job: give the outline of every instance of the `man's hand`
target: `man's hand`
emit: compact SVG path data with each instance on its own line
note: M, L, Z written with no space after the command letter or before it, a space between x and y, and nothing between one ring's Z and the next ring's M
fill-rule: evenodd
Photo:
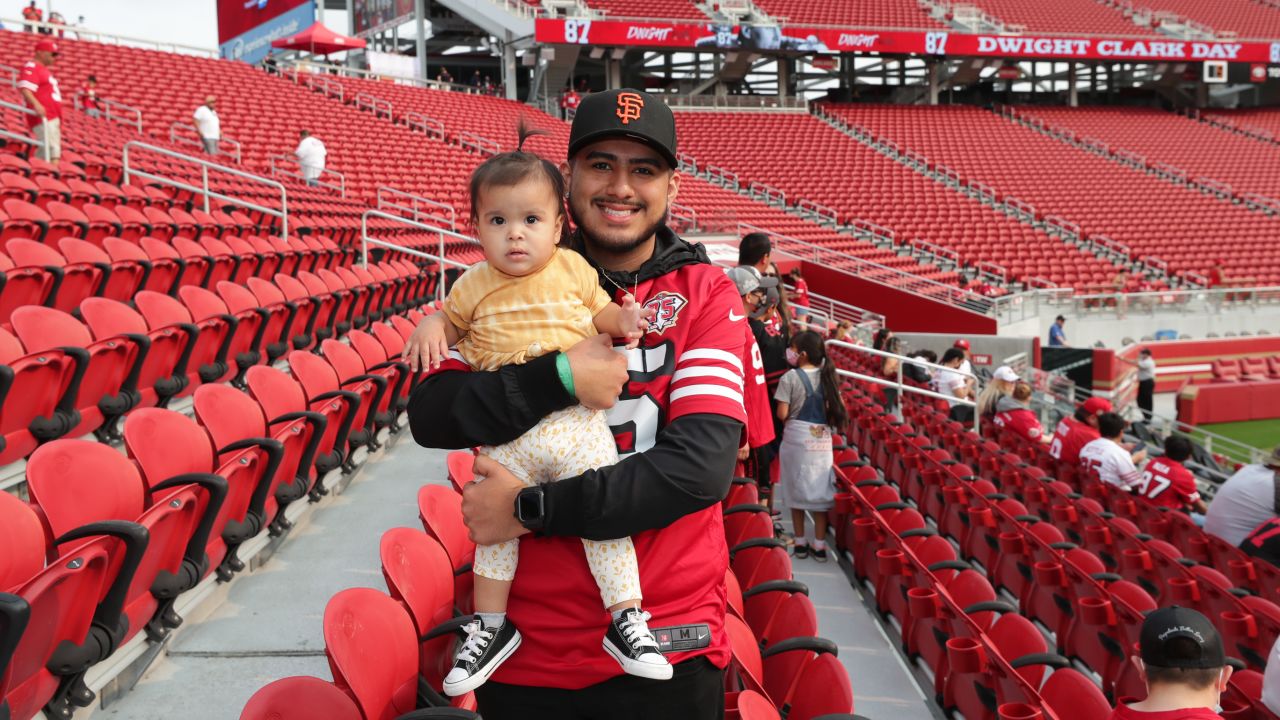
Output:
M745 462L749 458L750 454L750 449L749 444L744 442L742 446L738 449L737 458L739 462Z
M481 545L491 545L516 538L529 532L515 517L515 500L518 493L525 485L501 464L487 456L481 455L474 460L473 469L478 481L469 483L463 488L462 513L471 539Z
M575 394L580 404L591 409L602 410L613 407L628 377L626 356L614 351L609 335L601 334L582 341L565 351L572 372Z

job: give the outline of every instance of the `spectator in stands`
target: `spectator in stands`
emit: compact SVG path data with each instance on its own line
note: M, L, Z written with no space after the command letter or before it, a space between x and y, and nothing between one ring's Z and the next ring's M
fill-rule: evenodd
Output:
M1055 318L1054 324L1050 326L1049 335L1049 345L1052 347L1068 347L1065 334L1064 327L1066 320L1064 316L1060 315Z
M845 319L838 322L830 337L841 342L857 343L854 333L854 323L850 320Z
M817 332L805 330L795 335L787 352L789 364L795 366L780 381L774 398L777 402L777 416L785 425L779 456L780 503L791 510L794 533L794 553L797 558L809 557L810 551L805 529L805 512L814 512L814 540L812 546L812 557L819 562L827 561L826 542L828 512L833 505L835 491L832 440L832 430L843 432L848 421L847 412L841 397L834 362L827 358L822 338Z
M1277 446L1270 456L1261 463L1243 466L1218 489L1206 514L1205 531L1222 539L1232 545L1240 546L1249 533L1261 524L1277 515L1278 499L1276 488L1280 481L1280 446Z
M54 11L49 14L49 24L57 27L56 29L50 28L46 31L50 34L56 35L56 37L61 38L65 36L65 32L66 22L64 17L58 12Z
M947 397L950 408L949 415L950 419L964 423L973 422L974 411L972 406L960 404L956 400L973 400L974 394L967 378L958 372L964 360L964 353L960 348L952 347L945 352L939 364L952 370L939 370L934 379L935 391Z
M1273 714L1280 715L1280 637L1278 637L1270 652L1266 664L1262 686L1261 699L1263 703ZM1272 560L1274 564L1279 564Z
M881 327L875 334L873 337L872 349L877 350L883 350L888 341L893 335L892 331L886 327Z
M483 79L481 74L478 69L474 71L469 83L472 87L479 88L483 87Z
M771 263L762 273L762 277L771 277L779 282L766 293L766 303L767 309L762 318L772 333L789 337L791 332L792 311L788 296L781 282L781 278L777 266Z
M774 423L774 404L769 396L764 365L753 361L745 379L744 405L747 415L747 431L744 443L739 449L738 461L750 461L748 465L757 483L762 500L769 506L771 483L769 470L774 454L770 445L777 438ZM765 290L761 287L761 279L744 268L734 268L727 274L734 283L742 301L742 313L744 317L751 318L764 297ZM747 326L748 346L747 356L754 359L762 356L750 321Z
M1208 288L1212 289L1221 287L1225 285L1227 281L1227 275L1225 267L1225 259L1221 257L1217 257L1210 269L1207 276L1208 284Z
M1078 406L1073 417L1063 418L1057 426L1049 448L1049 454L1062 465L1073 467L1079 464L1079 456L1081 448L1099 437L1098 429L1098 418L1101 414L1113 412L1113 406L1109 400L1099 397L1091 397Z
M788 291L790 301L795 317L803 320L809 313L810 302L808 286L802 275L801 267L797 265L786 274L790 287Z
M898 357L884 357L878 359L881 361L880 376L894 383L898 382L900 368L906 378L906 370L902 366ZM899 397L898 389L894 387L883 386L881 389L885 398L885 408L891 411L898 407ZM896 335L890 335L885 342L882 351L900 356L902 350L901 341Z
M447 68L442 66L436 78L437 82L446 83L453 83L454 81L453 77L450 73Z
M563 118L567 120L571 120L579 105L582 97L571 86L562 93L560 104Z
M1079 461L1082 473L1104 483L1124 489L1136 489L1143 476L1135 464L1145 459L1145 450L1133 455L1123 444L1123 436L1126 426L1124 418L1112 411L1098 416L1098 429L1099 437L1089 442L1080 450Z
M1249 534L1239 546L1245 553L1254 558L1265 561L1273 565L1280 566L1280 517L1273 517L1262 523ZM1277 686L1276 691L1277 699L1280 699L1280 686Z
M629 428L617 437L623 461L531 489L490 457L478 457L473 470L485 480L464 488L463 517L477 543L495 543L538 532L521 539L521 561L556 569L550 584L515 582L508 609L526 640L494 679L477 690L478 710L488 720L616 716L619 707L637 717L716 718L724 712L724 669L729 659L724 600L727 559L718 504L729 488L746 417L740 399L744 347L739 295L701 248L678 238L663 222L677 191L675 118L661 100L635 89L599 92L584 99L571 129L566 164L569 208L578 230L569 242L599 271L604 288L624 287L660 313L638 350L615 353L608 338L596 338L497 372L471 371L452 359L415 388L408 412L414 439L427 446L452 449L505 443L529 430L546 415L576 404L610 409L610 424ZM615 663L600 651L600 634L606 623L585 562L580 539L634 538L647 605L661 609L654 626L703 626L706 645L671 654L676 677L663 683L622 676ZM681 368L697 368L697 376L673 376ZM566 658L573 658L572 671L558 671ZM679 582L667 582L674 567L679 567ZM629 400L617 402L625 382ZM648 370L628 375L628 364ZM407 349L411 357L418 345L412 337ZM548 575L530 572L531 582Z
M490 76L486 74L483 78L483 82L482 86L485 94L492 95L494 94L494 85L492 80Z
M1009 397L1020 379L1017 373L1008 366L1000 366L994 373L991 380L978 396L978 411L985 422L991 420L999 410L998 406L1001 401Z
M769 236L762 232L755 232L744 235L739 246L739 256L738 265L752 268L759 275L763 275L770 265L772 245Z
M217 156L221 136L220 119L216 111L216 96L210 95L206 97L205 103L197 108L193 115L195 129L200 137L206 153L212 156Z
M269 52L263 59L262 64L264 71L268 74L279 74L278 63L275 57L274 53Z
M961 338L953 342L953 347L961 350L964 358L958 370L966 376L966 381L971 389L976 395L977 389L976 377L971 377L973 374L973 369L971 361L970 344L967 339Z
M1144 347L1140 350L1137 364L1138 370L1137 374L1138 384L1137 403L1146 422L1152 418L1155 386L1156 364L1149 348Z
M1148 689L1144 700L1130 704L1119 703L1111 716L1112 720L1222 720L1214 710L1220 705L1221 694L1226 688L1233 669L1226 665L1224 644L1215 626L1203 614L1191 609L1173 606L1154 610L1143 621L1139 641L1139 655L1132 658Z
M1163 456L1152 458L1145 468L1138 493L1154 504L1178 510L1185 510L1202 515L1207 512L1207 505L1199 494L1195 476L1182 464L1192 456L1193 448L1191 441L1186 436L1175 434L1165 439Z
M1029 383L1019 381L1015 384L1011 394L998 400L996 407L997 411L993 418L993 423L1005 433L1009 433L1033 443L1043 443L1049 441L1037 416L1029 407L1033 392Z
M102 114L101 103L97 95L97 80L95 75L89 75L80 90L80 97L81 109L88 115L93 118L99 117Z
M28 6L22 9L22 13L23 19L29 22L23 26L26 32L36 32L38 29L34 23L39 23L43 21L43 11L37 7L36 0L31 0ZM45 32L40 27L39 32Z
M300 133L300 141L298 146L295 150L295 155L299 163L304 181L310 186L316 186L319 178L325 169L327 149L320 139L311 134L309 130L303 129Z
M61 150L60 120L62 115L61 104L61 95L57 79L52 74L50 69L56 61L58 54L58 45L52 39L42 39L37 42L33 60L26 63L22 68L17 85L28 107L36 113L26 115L27 124L34 137L44 145L40 155L49 162L55 164L60 160Z
M925 365L917 363L908 363L903 368L904 377L924 386L932 386L934 376L932 369ZM912 353L907 357L917 358L926 362L936 364L938 357L932 350L922 349Z

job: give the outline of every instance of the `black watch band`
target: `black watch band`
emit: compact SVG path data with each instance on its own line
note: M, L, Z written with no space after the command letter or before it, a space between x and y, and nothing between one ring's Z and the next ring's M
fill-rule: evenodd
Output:
M545 517L545 497L543 489L539 484L524 488L517 494L515 501L514 514L517 520L528 530L536 532L543 529Z

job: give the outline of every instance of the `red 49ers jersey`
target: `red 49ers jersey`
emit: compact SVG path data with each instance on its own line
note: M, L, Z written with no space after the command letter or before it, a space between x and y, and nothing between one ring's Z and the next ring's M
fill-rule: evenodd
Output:
M761 352L748 323L739 319L745 338L745 347L743 354L745 373L744 403L747 416L747 441L750 448L758 448L775 440L775 430Z
M608 417L622 458L652 448L665 425L688 414L717 414L746 423L743 399L744 327L740 297L720 267L694 263L636 286L636 299L656 315L637 349L627 351L630 379ZM519 650L499 668L492 679L503 683L570 689L584 688L621 674L620 666L600 647L609 619L577 538L522 536L518 563L507 612L526 639ZM710 647L668 655L673 664L702 655L721 668L729 662L729 649L724 627L726 595L724 579L728 564L720 505L716 504L660 529L641 533L632 538L638 558L644 609L652 613L650 627L705 624L710 628Z

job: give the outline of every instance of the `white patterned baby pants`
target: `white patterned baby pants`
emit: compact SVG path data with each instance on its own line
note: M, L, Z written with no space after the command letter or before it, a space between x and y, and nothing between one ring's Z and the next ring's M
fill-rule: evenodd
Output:
M528 486L579 475L584 471L614 464L618 461L617 447L603 412L577 405L548 415L521 437L501 446L485 448L481 451L503 465ZM599 587L604 606L608 608L627 600L639 600L641 596L637 559L632 541L626 537L607 541L582 540L588 565ZM476 574L490 579L508 582L514 580L518 557L519 540L513 540L493 545L476 547L473 569Z

